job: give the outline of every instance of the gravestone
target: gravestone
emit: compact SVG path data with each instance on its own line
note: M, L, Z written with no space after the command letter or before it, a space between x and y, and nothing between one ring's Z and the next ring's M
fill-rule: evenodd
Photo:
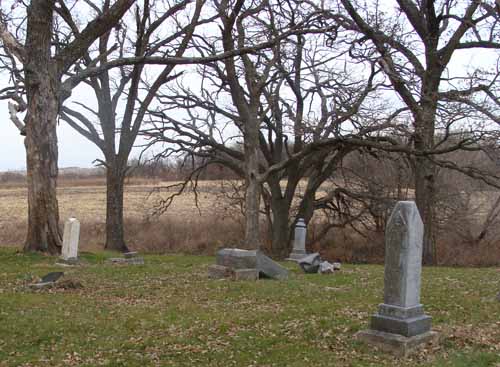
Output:
M303 219L299 218L295 226L294 235L293 248L287 260L298 261L303 258L307 255L305 247L307 231L307 227Z
M70 262L78 260L78 250L80 229L80 225L79 221L75 218L71 217L66 221L64 229L63 242L61 256L62 260Z
M241 278L246 277L254 278L255 272L252 272L252 269L257 270L257 273L263 277L271 278L280 280L284 280L288 278L288 270L258 250L248 250L233 248L224 248L216 252L216 265L227 268L233 275L235 271L244 269L248 272L240 272L237 277ZM214 273L219 273L224 274L224 271L219 268L208 269Z
M402 201L397 203L390 217L386 228L385 241L384 299L384 303L380 304L378 311L371 319L370 330L361 331L356 335L359 339L379 346L383 349L405 357L416 347L425 343L435 341L438 333L431 331L431 317L423 313L423 307L420 303L421 273L423 233L423 224L415 203L410 201Z

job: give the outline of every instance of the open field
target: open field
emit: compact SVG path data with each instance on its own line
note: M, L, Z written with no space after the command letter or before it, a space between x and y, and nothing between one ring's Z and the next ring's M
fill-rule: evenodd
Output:
M204 231L204 225L213 227L214 220L218 221L222 232L227 231L228 226L240 228L237 209L230 209L219 196L219 181L200 182L197 206L193 192L188 192L176 197L168 211L159 218L151 215L161 199L167 197L177 189L155 191L160 187L165 187L175 183L170 182L162 184L127 185L125 189L124 210L127 238L131 248L153 250L161 249L168 250L175 238L180 248L185 243L190 242L196 247L193 228ZM61 221L73 215L80 220L82 227L81 238L81 249L86 250L94 250L103 247L105 236L104 228L106 215L106 188L102 185L98 186L88 185L79 186L61 185L58 191ZM26 187L0 187L0 244L18 246L23 241L26 229L27 205ZM200 233L200 241L204 238L211 241L210 232L215 232L216 228L208 228L205 233ZM185 235L191 238L179 238L181 231ZM212 233L212 237L216 237L217 233Z
M200 181L198 186L197 205L192 191L188 190L174 200L168 210L160 216L152 215L160 200L176 192L177 188L164 189L176 183L135 179L125 186L125 236L129 249L152 253L179 253L212 255L218 247L240 246L244 235L243 217L227 181L222 190L222 181ZM441 265L487 266L500 265L500 218L491 224L486 239L480 242L470 241L482 226L489 208L496 200L498 194L494 192L475 193L472 212L466 217L451 211L446 214L451 220L438 239L438 258ZM84 251L103 250L105 238L105 221L106 199L104 181L100 179L79 179L75 180L62 180L58 192L61 222L74 215L81 223L80 248ZM362 263L381 263L383 259L383 233L372 232L364 236L348 227L344 229L334 228L322 240L315 240L322 229L316 222L308 226L309 251L320 251L323 257L331 261ZM26 235L27 201L26 188L22 185L2 185L0 187L0 245L20 248ZM265 222L261 229L264 250L270 245L268 227ZM319 211L314 220L322 219L322 215Z
M354 333L365 327L382 296L383 267L374 265L345 266L335 275L304 275L292 264L286 264L293 271L290 280L283 282L264 280L256 282L238 282L226 280L207 280L206 271L213 258L198 256L145 256L146 264L142 266L110 265L104 262L109 253L83 254L84 266L65 270L65 278L80 281L85 288L74 290L31 291L24 287L30 279L61 269L54 265L55 259L38 255L24 255L0 248L0 366L327 366L487 366L498 367L500 363L500 303L495 300L495 294L499 291L500 271L493 268L474 269L424 268L422 298L425 309L433 318L434 328L443 334L440 347L427 349L404 362L373 350L353 340Z

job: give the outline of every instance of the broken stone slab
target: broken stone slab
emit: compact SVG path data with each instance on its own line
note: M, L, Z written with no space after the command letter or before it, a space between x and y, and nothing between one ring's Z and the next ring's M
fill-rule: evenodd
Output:
M64 274L64 272L51 272L42 277L39 283L44 283L55 282L59 280Z
M234 280L254 281L259 279L259 271L256 269L238 269L234 270L233 275Z
M334 262L333 264L334 270L341 270L341 263L339 262Z
M288 278L288 270L280 265L258 250L247 250L231 248L225 248L218 251L216 255L216 264L218 265L227 267L234 271L240 269L257 269L262 276L274 279L283 280Z
M143 265L144 263L144 258L139 257L136 257L132 258L112 258L108 259L108 262L115 264L134 265Z
M330 263L327 261L322 261L320 264L318 271L318 273L325 274L333 274L335 270L334 265Z
M129 251L131 252L127 252L123 254L124 258L133 258L137 257L138 253L137 251Z
M298 261L299 266L300 266L305 273L318 273L320 267L321 261L320 254L318 253L314 253L304 257Z
M216 252L216 264L221 266L225 266L234 269L249 269L257 267L257 260L256 251L245 250L241 249L233 248L224 248Z
M279 280L284 280L288 279L288 270L279 264L274 261L270 258L259 251L256 251L257 264L257 268L260 274L266 277Z
M40 282L32 284L31 285L30 283L29 288L34 289L41 289L52 288L54 287L56 283L54 282Z
M229 278L232 274L232 270L229 268L225 266L217 265L210 265L208 268L208 277L211 279L222 279Z

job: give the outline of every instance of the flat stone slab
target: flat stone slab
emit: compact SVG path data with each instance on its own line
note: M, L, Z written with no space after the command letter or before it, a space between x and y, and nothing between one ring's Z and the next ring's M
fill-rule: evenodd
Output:
M51 272L42 277L40 282L38 283L44 283L55 282L61 278L64 274L64 272Z
M249 269L257 267L257 250L246 250L234 248L224 248L216 252L216 264L221 266L225 266L234 269Z
M256 253L257 263L257 269L261 275L270 278L280 280L288 280L288 270L258 250Z
M309 255L304 251L298 251L294 250L289 256L286 260L289 261L299 262L300 260Z
M218 265L210 265L208 268L208 277L211 279L222 279L229 278L232 274L232 272L230 268L224 266Z
M127 252L123 254L124 258L133 258L137 257L138 253L137 251L129 251L131 252Z
M370 345L373 345L379 348L383 351L393 354L398 357L407 357L415 351L424 346L430 344L437 344L439 341L439 334L434 331L429 331L425 333L410 337L374 330L362 330L355 334L356 339Z
M144 263L144 258L138 257L135 257L131 258L112 258L108 259L108 262L115 264L134 265L143 265Z
M259 279L259 271L256 269L238 269L234 270L233 275L234 280L255 281Z
M50 281L48 282L40 282L32 284L29 285L29 288L34 289L41 289L52 288L54 287L56 283L54 281Z

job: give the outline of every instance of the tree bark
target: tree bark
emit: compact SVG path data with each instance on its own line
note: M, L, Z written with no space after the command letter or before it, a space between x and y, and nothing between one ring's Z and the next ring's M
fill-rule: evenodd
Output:
M124 238L124 217L123 213L124 191L124 183L125 177L124 170L116 166L110 166L107 170L107 194L106 221L106 236L105 249L125 252L129 251Z
M273 254L279 257L286 257L290 251L290 237L289 214L290 207L283 197L275 199L273 196L271 203L273 223L272 224L272 250Z
M58 169L57 165L58 157L57 136L56 129L59 101L58 95L59 83L55 64L50 60L53 2L43 0L31 1L28 12L27 38L26 45L28 62L25 68L25 74L28 109L25 122L27 136L25 142L27 154L28 212L28 232L23 251L40 251L55 254L60 253L62 238L59 226L59 216L58 203L56 194Z
M436 168L434 164L425 157L417 156L415 160L415 200L421 216L424 226L423 249L423 264L430 265L435 264L436 260L435 223L435 199L435 182ZM415 120L415 133L414 146L417 151L427 150L431 150L434 144L435 126L435 118L437 105L437 101L432 100L432 96L423 95L421 118Z
M245 200L245 236L244 243L247 248L260 249L260 208L261 184L258 179L259 165L259 153L258 126L253 126L253 123L245 125L246 132L244 140L245 156L246 193Z

